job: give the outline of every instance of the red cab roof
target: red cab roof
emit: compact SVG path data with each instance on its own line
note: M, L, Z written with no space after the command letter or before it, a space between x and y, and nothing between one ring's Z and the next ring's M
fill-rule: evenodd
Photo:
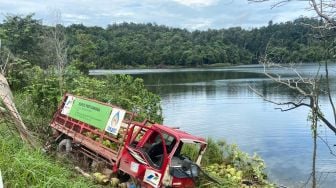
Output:
M153 127L155 127L164 131L174 136L178 139L184 141L182 140L198 141L196 142L206 143L206 140L204 138L195 136L181 130L174 128L169 127L164 125L157 124L153 124Z

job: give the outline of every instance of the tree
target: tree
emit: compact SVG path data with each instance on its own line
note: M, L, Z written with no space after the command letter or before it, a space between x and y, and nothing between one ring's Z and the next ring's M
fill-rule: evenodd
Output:
M332 131L336 134L336 112L335 107L330 89L329 80L328 62L326 59L324 68L325 74L325 79L321 79L320 74L320 67L317 71L315 77L305 78L292 67L291 70L295 72L298 78L292 79L282 79L280 75L271 74L268 68L271 68L275 66L280 67L276 64L269 58L267 52L262 62L265 66L264 72L266 76L267 76L276 82L286 86L291 89L295 90L302 95L301 99L297 102L278 103L276 104L283 105L288 105L292 106L284 111L286 111L303 106L308 107L313 110L317 107L316 112L319 119ZM336 27L334 5L332 1L328 1L320 0L318 4L315 0L307 0L320 18L323 19L319 26L311 25L320 31L320 39L327 39L326 31L330 30L334 30ZM326 119L318 105L317 106L314 104L318 104L319 96L319 92L324 92L328 96L330 104L333 110L333 116L334 120ZM318 87L322 81L326 81L327 85L326 91L315 92L316 88L322 89ZM325 49L326 53L326 57L330 53L334 53L333 48L329 48L326 45L327 49ZM279 6L287 2L291 2L286 0L287 1L277 1L273 6ZM269 0L248 0L255 2L263 2ZM303 100L309 98L310 103L305 103ZM332 54L333 56L336 54Z
M68 50L67 41L65 34L65 29L63 25L61 25L61 14L60 12L55 10L52 16L54 20L52 26L45 29L44 37L43 35L44 40L42 44L44 51L44 56L43 54L44 60L46 65L50 64L56 67L57 72L58 76L60 92L60 96L62 96L64 92L63 89L63 80L64 70L67 63L68 58L67 53Z
M41 33L42 29L41 21L39 20L33 19L34 14L30 14L24 17L13 15L7 15L5 20L2 26L4 36L3 40L3 44L17 57L22 59L26 59L31 62L33 62L37 64L41 64L40 59L40 54L41 50L39 46L40 38Z
M332 94L330 89L328 63L328 59L325 60L324 69L321 70L321 63L315 75L306 77L299 73L294 66L287 68L273 62L269 56L274 56L274 54L265 52L266 54L262 62L264 65L264 74L273 81L296 92L298 98L294 101L280 102L267 98L257 91L253 90L267 101L280 106L280 111L289 111L301 107L307 107L311 110L310 118L312 122L312 126L311 126L314 142L313 152L312 177L312 187L314 188L317 186L316 171L316 138L318 137L317 130L318 121L323 122L329 129L331 131L336 134L336 112ZM327 53L321 53L326 57L335 57L334 48L334 45L328 46L326 41L331 39L334 40L334 32L332 36L330 31L335 32L336 24L335 20L336 16L335 2L326 0L307 0L312 10L314 10L320 19L320 23L309 25L318 31L319 35L317 37L324 42L323 50ZM328 95L329 105L331 106L333 113L332 120L325 117L319 103L322 94ZM292 71L296 74L296 78L291 78L285 79L279 74L272 72L272 68L276 67ZM292 0L282 0L280 1L275 1L274 7L283 5L285 3L290 3ZM248 0L254 2L264 2L269 0ZM320 73L324 71L324 75ZM331 152L332 151L328 145Z

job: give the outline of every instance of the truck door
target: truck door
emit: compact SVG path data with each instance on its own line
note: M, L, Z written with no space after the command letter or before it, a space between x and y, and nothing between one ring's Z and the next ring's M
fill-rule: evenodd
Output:
M156 130L146 127L138 126L136 125L130 129L131 134L128 135L128 139L126 142L125 148L121 158L120 163L119 169L125 172L134 178L141 182L145 182L153 187L158 187L161 185L161 181L163 174L168 162L167 155L165 140L160 132Z

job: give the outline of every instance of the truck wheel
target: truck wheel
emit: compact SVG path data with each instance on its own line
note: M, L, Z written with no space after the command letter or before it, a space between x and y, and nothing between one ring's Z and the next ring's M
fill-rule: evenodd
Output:
M76 152L75 155L74 159L76 160L74 161L77 161L79 166L84 168L85 170L89 170L90 168L91 162L92 164L92 159L91 159L82 153L80 152Z
M70 139L64 139L60 142L59 143L57 147L57 151L59 155L60 153L60 156L64 156L69 154L72 150L72 143Z

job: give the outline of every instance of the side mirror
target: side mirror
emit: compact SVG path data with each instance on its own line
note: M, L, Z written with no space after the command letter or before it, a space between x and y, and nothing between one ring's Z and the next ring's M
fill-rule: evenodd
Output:
M199 173L199 169L198 165L194 163L190 160L188 159L184 159L182 163L182 169L192 177L198 177Z

